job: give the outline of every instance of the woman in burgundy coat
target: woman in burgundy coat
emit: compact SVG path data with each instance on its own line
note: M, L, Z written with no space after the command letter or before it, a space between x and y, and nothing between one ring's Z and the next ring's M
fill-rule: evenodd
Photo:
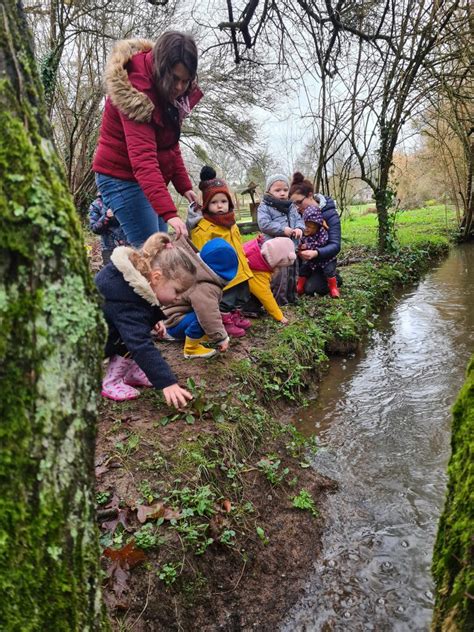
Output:
M168 223L178 235L187 234L186 226L180 218L167 187L170 181L177 191L191 202L196 200L192 185L181 155L179 140L182 121L202 97L202 93L195 83L197 67L197 50L194 40L188 35L177 32L166 32L154 44L146 40L123 40L116 44L106 65L105 76L106 100L98 145L93 164L97 186L107 207L111 208L118 219L130 244L138 248L153 232L166 231Z

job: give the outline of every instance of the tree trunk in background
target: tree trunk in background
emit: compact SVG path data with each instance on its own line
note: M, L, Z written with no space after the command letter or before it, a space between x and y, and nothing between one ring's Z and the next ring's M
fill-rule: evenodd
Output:
M474 355L468 368L466 381L453 408L453 415L451 445L452 451L448 467L448 485L446 503L440 519L434 551L432 570L436 585L436 596L432 627L433 632L462 632L474 629L474 554L473 547L474 525L474 509L472 498L474 475L474 463L472 457L474 437Z
M0 629L23 631L102 630L103 612L101 603L97 535L94 524L93 465L97 400L100 372L102 326L86 257L81 229L52 142L26 24L20 3L8 2L1 5L0 34L0 264L1 273L0 304Z

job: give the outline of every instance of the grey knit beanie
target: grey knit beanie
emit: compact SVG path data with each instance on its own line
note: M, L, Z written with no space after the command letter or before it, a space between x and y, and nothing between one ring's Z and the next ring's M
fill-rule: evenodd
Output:
M270 175L266 180L265 190L268 192L270 188L275 182L280 181L281 181L288 185L289 188L290 184L289 179L286 175L280 174L273 174L275 175Z

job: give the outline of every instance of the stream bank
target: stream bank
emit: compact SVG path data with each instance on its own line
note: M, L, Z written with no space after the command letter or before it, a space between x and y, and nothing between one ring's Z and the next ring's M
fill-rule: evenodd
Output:
M367 261L344 269L343 299L306 299L286 312L291 324L282 329L267 319L255 322L246 339L235 341L228 354L198 364L181 359L181 348L173 343L159 343L165 357L196 396L193 405L186 414L169 414L157 392L148 391L135 403L104 403L97 448L98 501L102 517L102 545L109 550L103 561L109 578L105 592L113 627L124 630L234 630L247 629L272 630L298 597L320 549L320 534L324 526L326 493L334 490L334 482L308 467L308 450L315 445L286 423L291 411L305 403L309 386L315 387L327 367L328 354L352 352L377 318L377 313L391 302L395 287L415 280L432 262L446 252L447 245L437 243L403 250L394 257Z

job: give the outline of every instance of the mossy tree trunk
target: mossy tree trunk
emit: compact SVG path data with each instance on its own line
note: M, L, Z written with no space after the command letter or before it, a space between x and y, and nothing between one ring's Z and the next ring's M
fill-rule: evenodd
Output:
M462 632L474 629L474 506L473 498L474 476L474 355L468 367L467 378L453 409L452 438L451 442L452 452L448 467L448 487L445 507L440 519L434 553L432 569L436 585L436 598L432 629L436 632Z
M0 6L0 370L0 629L8 631L53 630L101 630L102 614L97 538L93 512L93 464L102 328L80 227L51 138L29 36L20 3L10 1Z

